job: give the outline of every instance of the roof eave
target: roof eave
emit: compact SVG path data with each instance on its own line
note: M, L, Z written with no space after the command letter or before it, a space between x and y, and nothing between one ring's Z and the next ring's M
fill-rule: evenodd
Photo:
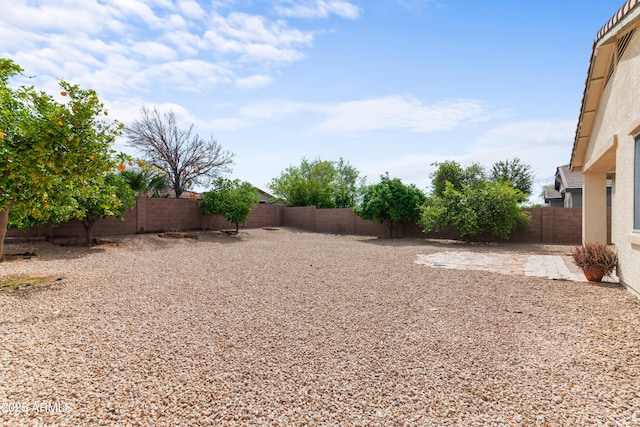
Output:
M610 69L618 34L624 31L640 14L640 8L636 7L640 4L640 0L628 0L604 26L598 31L597 36L593 43L592 53L584 89L580 113L575 135L570 164L569 168L571 172L582 171L586 151L591 135L601 95L607 80L607 75Z

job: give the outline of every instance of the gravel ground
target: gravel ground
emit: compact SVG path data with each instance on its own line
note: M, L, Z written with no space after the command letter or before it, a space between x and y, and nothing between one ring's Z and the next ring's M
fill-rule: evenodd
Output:
M303 233L288 229L269 231L257 229L238 236L201 232L198 239L169 239L151 235L125 236L94 248L60 247L46 242L8 245L4 253L38 252L30 261L20 258L0 264L0 276L19 274L49 274L66 280L0 294L0 421L5 425L86 425L229 426L233 425L444 426L504 425L523 426L640 426L640 301L618 285L603 285L434 268L413 263L417 256L443 250L516 251L547 253L567 248L520 245L468 247L417 239L383 240L361 237Z

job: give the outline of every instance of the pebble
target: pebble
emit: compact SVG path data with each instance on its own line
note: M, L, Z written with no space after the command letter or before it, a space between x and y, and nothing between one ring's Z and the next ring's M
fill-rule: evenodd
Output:
M575 284L538 278L500 275L489 272L426 268L413 262L418 255L458 250L457 245L405 239L389 241L353 236L332 236L282 229L274 231L254 230L232 241L215 233L198 233L198 239L162 239L154 235L120 236L98 251L36 242L37 258L0 263L0 274L43 274L67 278L54 286L0 294L0 425L216 425L408 425L603 425L632 426L640 421L637 379L640 375L640 311L623 289L583 284L576 295ZM507 245L508 253L529 250L529 246ZM45 403L43 411L33 411L33 403ZM9 253L26 252L18 246L5 249ZM16 414L15 402L29 408ZM496 247L475 248L490 254Z

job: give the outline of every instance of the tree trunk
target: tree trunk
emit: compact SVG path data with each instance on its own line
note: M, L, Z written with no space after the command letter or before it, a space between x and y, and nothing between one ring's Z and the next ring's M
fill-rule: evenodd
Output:
M1 262L4 254L4 242L7 232L9 215L10 205L8 205L0 210L0 260Z
M96 220L97 219L87 218L86 218L82 220L82 221L85 231L85 238L86 238L85 242L87 246L91 246L93 241L92 234L92 228Z
M389 231L389 239L392 239L393 237L393 221L391 220L388 221Z
M236 227L235 234L238 235L239 231L239 223L234 224L236 225Z

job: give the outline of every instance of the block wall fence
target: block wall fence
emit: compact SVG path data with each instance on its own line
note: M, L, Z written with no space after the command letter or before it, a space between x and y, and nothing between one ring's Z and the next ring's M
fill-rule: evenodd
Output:
M197 200L152 198L138 197L135 209L126 213L123 220L111 218L98 220L92 229L94 237L173 231L216 230L236 228L221 216L201 214ZM351 208L335 209L317 209L313 207L284 207L274 204L258 204L253 207L251 215L244 228L279 227L289 227L312 232L348 235L379 236L389 236L389 228L385 225L360 219ZM529 227L512 235L509 242L556 244L581 244L582 208L562 208L544 207L524 209L532 214ZM80 239L84 237L84 230L80 221L70 221L54 226L50 224L25 230L8 230L7 237L66 239ZM454 232L424 233L418 225L411 223L394 224L393 237L424 238L441 238L456 239L460 237ZM611 213L609 209L608 216L609 242L611 238ZM491 240L486 236L479 239Z

